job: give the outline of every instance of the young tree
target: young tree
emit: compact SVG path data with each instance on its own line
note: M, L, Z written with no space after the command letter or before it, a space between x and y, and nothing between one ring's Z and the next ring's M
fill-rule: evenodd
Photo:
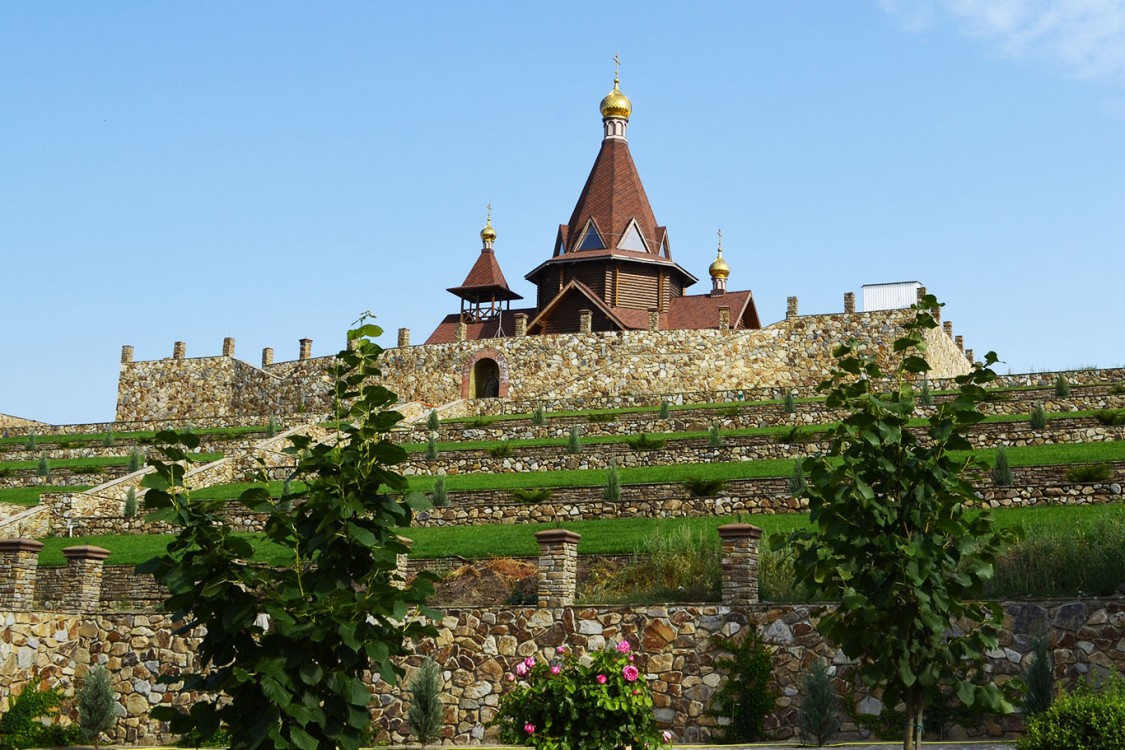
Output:
M239 499L244 506L267 515L263 536L291 556L285 565L257 563L253 546L229 527L222 500L195 499L182 483L198 436L161 432L164 459L151 461L155 471L146 477L145 506L154 511L149 518L167 521L182 529L163 554L138 568L151 574L171 592L163 607L185 623L176 633L199 635L199 672L182 676L183 689L212 697L195 700L187 715L170 706L153 709L154 718L171 721L172 732L195 730L204 737L212 736L222 721L229 729L232 750L358 748L370 725L371 688L363 677L368 669L392 684L403 670L391 660L406 653L404 641L435 632L431 625L409 615L433 590L426 575L406 584L397 572L397 556L409 550L397 531L410 524L414 511L429 506L423 495L406 492L407 481L391 467L405 459L405 451L385 438L402 415L387 410L397 397L377 382L380 347L371 341L381 330L362 321L347 337L354 346L339 353L336 365L336 435L318 444L307 436L293 436L288 451L296 460L295 476L308 486L301 503L290 496L272 500L264 487L245 491Z
M439 739L444 720L443 715L444 707L440 698L443 682L439 665L431 658L427 656L422 666L415 674L409 685L411 701L407 716L412 735L423 745L433 743Z
M993 528L989 511L969 512L976 499L973 486L963 477L966 468L987 469L977 458L955 458L950 451L968 451L967 429L984 419L977 406L986 396L983 386L996 377L989 366L997 361L994 352L957 379L958 396L937 406L922 439L906 428L917 401L911 378L928 374L924 332L938 326L930 312L939 306L930 294L914 306L915 316L893 348L901 358L890 378L855 340L836 349L837 368L821 386L828 407L849 413L831 433L831 454L804 460L813 529L793 533L787 540L795 552L795 582L821 590L840 605L826 612L818 625L820 632L853 660L865 684L884 686L884 704L906 704L905 750L920 746L925 705L937 696L942 685L951 685L964 705L1011 711L994 685L974 685L970 671L998 641L999 605L977 601L1002 546L1013 535ZM771 545L778 549L787 541L779 537Z
M114 705L115 701L109 674L104 666L98 665L90 670L77 694L77 704L79 716L79 725L85 737L93 742L96 750L100 748L101 734L111 729L115 723Z

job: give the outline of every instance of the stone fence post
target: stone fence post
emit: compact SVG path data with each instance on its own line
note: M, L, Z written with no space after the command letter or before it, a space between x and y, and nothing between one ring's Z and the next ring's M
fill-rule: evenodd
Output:
M462 342L466 341L467 335L467 327L466 322L462 321L457 323L456 330L456 342Z
M755 604L759 601L759 546L762 530L750 524L736 523L720 526L718 530L721 541L721 583L723 603L732 606Z
M274 349L267 347L262 350L262 358L261 360L263 369L267 367L272 366L274 357Z
M227 357L235 357L235 339L232 337L227 337L223 339L222 356Z
M721 306L718 308L719 316L719 329L722 331L728 331L730 328L730 306Z
M399 328L398 333L397 342L398 348L405 348L410 346L410 328Z
M103 548L85 545L64 548L63 553L67 563L63 586L63 604L65 608L81 611L91 611L98 608L101 598L104 562L111 552Z
M311 358L312 340L307 338L299 339L299 360L307 360Z
M798 317L798 297L794 296L787 297L787 304L786 319L790 319Z
M577 567L577 546L581 537L577 533L562 529L552 529L535 533L539 545L538 604L539 608L553 608L573 605L576 593Z
M514 317L515 319L515 337L526 337L528 317L526 313L516 313Z
M590 334L592 331L592 311L588 309L583 309L579 311L579 332L582 334Z
M964 339L962 335L956 335L954 339L955 344L961 352L965 352L964 343Z
M855 292L846 292L844 295L844 314L855 314Z
M186 355L186 343L182 341L175 341L173 348L173 359L183 360Z
M16 538L0 540L0 607L14 610L31 609L34 604L39 553L43 547L43 543L30 539Z
M121 363L126 364L132 362L134 357L134 347L131 345L123 345L121 355Z
M659 310L655 308L649 309L649 315L648 330L651 332L659 331L660 327Z

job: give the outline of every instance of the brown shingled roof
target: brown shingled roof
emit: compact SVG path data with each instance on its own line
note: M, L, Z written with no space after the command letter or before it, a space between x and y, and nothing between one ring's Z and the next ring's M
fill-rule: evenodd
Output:
M670 300L669 311L661 316L661 328L669 330L684 330L715 329L719 328L719 307L730 307L730 324L732 329L757 329L761 327L751 290L730 292L720 295L698 295L674 297Z
M466 340L471 341L484 339L495 338L502 332L503 336L513 336L515 331L515 314L522 313L528 315L529 319L535 316L536 312L535 308L505 310L496 318L487 321L466 323ZM456 341L457 324L460 320L460 314L452 314L446 316L424 343L427 345L452 343Z
M665 233L664 227L657 227L656 220L625 139L607 138L602 141L601 148L567 225L565 252L575 251L589 220L594 220L603 239L610 248L616 248L631 221L635 218L649 251L654 255L660 255Z
M470 301L476 301L486 299L507 300L522 299L522 296L510 290L493 251L487 248L482 251L461 286L446 289L457 296Z

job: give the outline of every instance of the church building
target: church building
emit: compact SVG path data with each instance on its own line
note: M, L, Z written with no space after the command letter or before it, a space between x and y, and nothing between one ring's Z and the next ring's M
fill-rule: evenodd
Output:
M460 312L446 316L424 343L441 344L525 335L643 330L757 329L761 327L751 291L727 291L730 268L723 258L720 238L717 257L709 268L712 284L710 293L690 295L685 292L699 280L672 259L668 229L658 224L633 160L626 138L632 103L620 90L616 74L613 89L600 103L604 134L600 149L568 222L559 226L552 256L524 276L536 286L535 306L511 309L510 302L524 299L509 288L493 248L497 235L490 218L481 233L481 253L462 283L447 290L461 300Z

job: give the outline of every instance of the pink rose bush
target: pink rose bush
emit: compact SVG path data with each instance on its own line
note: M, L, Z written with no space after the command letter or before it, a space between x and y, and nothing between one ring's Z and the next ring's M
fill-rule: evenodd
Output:
M498 727L500 740L505 743L535 747L541 750L607 750L630 745L637 750L670 744L671 734L657 730L651 690L640 670L632 663L633 655L629 642L623 640L603 651L581 656L559 645L550 661L537 662L533 656L516 663L508 681L512 683L501 699L497 714L490 725Z

